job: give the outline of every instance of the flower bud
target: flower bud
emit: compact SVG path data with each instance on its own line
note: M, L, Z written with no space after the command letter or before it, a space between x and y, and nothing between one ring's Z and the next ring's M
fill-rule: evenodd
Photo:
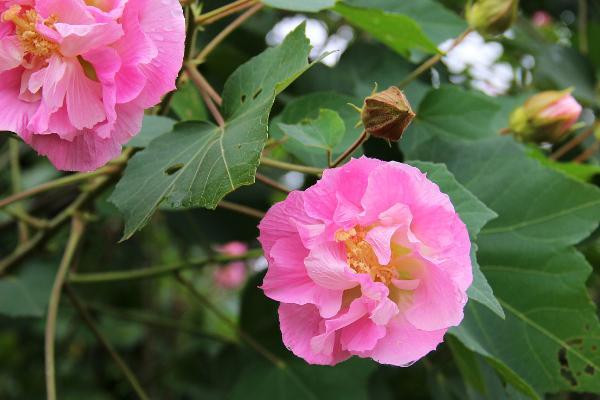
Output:
M475 3L469 5L466 11L467 20L470 26L482 34L497 35L502 33L508 29L514 22L517 16L518 10L518 0L476 0Z
M362 121L366 132L375 137L387 139L391 141L398 141L415 116L406 97L399 88L393 86L383 91L375 93L365 99L361 114Z
M533 25L539 28L543 28L552 25L553 21L553 19L551 15L545 11L541 10L539 10L534 13L532 17L532 21Z
M542 92L533 96L526 101L524 105L518 108L511 114L510 121L510 128L515 134L518 137L524 141L547 142L556 143L567 133L580 116L582 109L581 105L570 95L571 89L560 91L548 91Z

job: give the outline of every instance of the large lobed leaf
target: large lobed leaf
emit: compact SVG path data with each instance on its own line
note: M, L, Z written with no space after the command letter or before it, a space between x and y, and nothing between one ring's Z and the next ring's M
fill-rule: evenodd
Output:
M539 397L541 393L564 390L600 392L600 328L594 307L586 291L585 282L591 269L585 260L572 246L588 236L598 225L600 218L600 190L542 166L538 162L527 157L523 147L509 138L494 137L490 123L480 125L480 139L468 133L461 138L461 125L439 124L444 112L442 108L436 115L439 129L428 130L418 127L407 135L403 150L411 158L445 163L459 181L499 216L483 228L478 237L478 256L482 271L486 276L506 314L505 321L477 303L469 302L463 323L452 331L468 348L485 356L508 381L532 397ZM438 96L438 102L448 102L445 91L435 91L429 97ZM421 120L429 112L425 101L421 106ZM431 126L436 125L425 121L419 123Z
M266 50L238 68L226 82L223 94L223 114L226 121L224 128L205 122L190 122L177 125L174 130L153 140L147 148L133 157L110 199L125 216L125 230L123 238L127 239L146 224L159 205L172 208L203 207L214 209L225 195L241 186L253 184L261 153L267 138L268 117L276 95L310 66L307 60L310 49L309 41L304 34L304 24L288 35L280 46Z

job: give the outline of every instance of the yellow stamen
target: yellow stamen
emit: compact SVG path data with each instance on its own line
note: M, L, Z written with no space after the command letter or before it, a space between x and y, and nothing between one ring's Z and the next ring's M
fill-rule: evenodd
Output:
M112 2L108 0L84 0L87 5L95 7L105 12L106 12L110 11L112 4L111 5Z
M58 50L58 44L48 40L36 31L36 24L38 20L38 15L33 8L22 13L22 9L19 5L14 5L4 12L1 16L1 20L5 22L12 22L16 28L16 34L25 54L30 54L45 58L49 56L54 52ZM57 20L56 17L51 17L43 22L47 27L52 27Z
M381 265L374 251L371 246L365 239L368 230L359 226L358 228L353 228L348 231L340 231L336 233L336 240L342 242L346 245L348 264L355 272L369 274L373 280L381 282L389 286L393 279L399 278L399 272L397 267L391 263L387 265Z

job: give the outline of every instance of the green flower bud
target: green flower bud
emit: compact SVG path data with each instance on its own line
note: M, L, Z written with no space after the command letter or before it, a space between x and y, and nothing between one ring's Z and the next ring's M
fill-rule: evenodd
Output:
M547 91L539 93L531 97L520 107L513 111L510 117L510 130L520 139L524 141L543 142L548 142L555 143L561 140L570 130L580 116L582 109L581 105L570 95L572 89L568 89L561 91Z
M399 88L393 86L383 91L375 93L365 99L361 114L362 122L367 133L375 137L382 138L392 141L398 141L415 116L407 99L403 93Z
M508 29L515 21L518 13L518 0L477 0L468 6L466 12L466 17L469 24L472 28L485 35L497 35L502 33Z

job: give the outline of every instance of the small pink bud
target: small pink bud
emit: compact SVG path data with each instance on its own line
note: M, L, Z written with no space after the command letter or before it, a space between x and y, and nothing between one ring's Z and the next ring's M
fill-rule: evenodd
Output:
M214 272L214 283L224 289L235 289L241 286L247 278L247 271L245 263L242 261L235 261L219 267ZM248 251L248 245L245 243L237 241L233 241L214 248L219 253L228 256L240 256L244 254Z
M552 16L548 13L546 11L538 10L533 14L532 18L532 22L535 26L540 28L548 26L552 24L553 20Z
M243 284L246 279L247 273L245 263L240 261L236 261L228 264L217 268L214 273L214 280L216 284L222 288L227 289L235 289L239 287Z
M510 123L510 128L518 137L524 141L545 142L555 143L561 140L569 131L578 119L582 111L582 107L573 97L570 93L571 89L560 91L547 91L536 94L527 100L523 106L518 108L511 114Z

